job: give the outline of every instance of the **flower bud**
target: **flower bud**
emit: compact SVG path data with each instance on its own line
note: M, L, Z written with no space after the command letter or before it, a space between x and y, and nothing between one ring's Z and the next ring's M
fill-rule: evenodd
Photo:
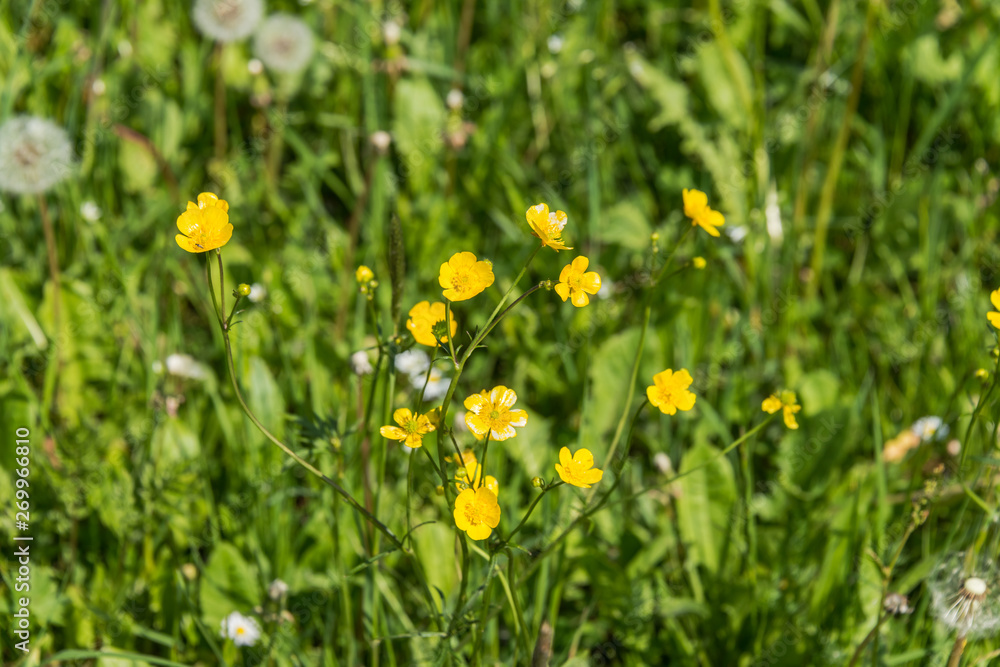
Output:
M443 496L445 492L445 490L443 486L442 485L438 485L435 489L435 493L439 496Z
M245 283L240 283L234 292L240 297L248 297L251 292L251 286Z
M531 482L533 487L538 488L543 488L545 484L544 480L540 477L537 476L532 478Z
M705 268L707 264L706 260L702 257L699 256L692 259L692 264L695 269L701 270Z

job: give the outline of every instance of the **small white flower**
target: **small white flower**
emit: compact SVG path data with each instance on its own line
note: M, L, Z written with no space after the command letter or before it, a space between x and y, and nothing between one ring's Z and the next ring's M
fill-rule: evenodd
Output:
M261 60L254 58L250 59L247 64L248 72L252 75L260 75L263 71L264 66Z
M430 378L426 378L426 370L419 374L414 374L410 376L411 386L418 390L423 387L425 379L427 379L426 387L424 390L423 398L427 401L433 401L446 396L450 383L450 379L441 372L439 368L435 368L430 371Z
M204 380L207 376L207 372L205 368L191 356L186 354L175 353L168 356L165 362L166 369L169 374L179 377L195 380Z
M560 53L564 45L564 40L559 34L552 34L547 41L547 46L550 53L554 55Z
M98 78L93 81L91 86L91 90L94 95L99 97L103 95L106 91L106 84L102 79Z
M277 577L269 586L268 593L271 599L277 600L287 595L289 588L286 582Z
M370 362L367 351L361 350L354 353L351 357L351 364L353 372L357 375L365 375L373 372L373 368Z
M461 108L464 103L464 96L461 90L457 88L452 88L449 92L446 98L446 103L449 109L456 110Z
M430 362L428 355L423 351L419 349L412 349L396 355L395 360L395 366L396 370L407 375L413 375L425 373Z
M387 151L392 141L391 136L387 131L380 130L373 133L370 138L371 143L379 152L383 152Z
M65 130L50 121L32 116L15 116L0 125L0 189L19 194L32 194L44 192L67 177L71 173L73 165L73 149Z
M80 205L80 216L86 221L92 223L97 221L101 218L102 212L101 210L95 202L91 200L87 200Z
M925 416L913 423L910 430L921 439L922 444L938 440L943 440L948 434L949 430L948 426L944 424L942 418L935 416Z
M382 30L383 38L386 44L390 46L396 45L400 41L402 30L400 25L395 20L390 20L383 24Z
M201 33L220 42L229 42L241 40L251 35L263 17L264 9L263 0L196 0L193 9L193 19L196 26Z
M254 282L251 286L251 291L248 297L251 302L258 303L264 300L267 295L267 289L263 284Z
M234 611L221 622L221 636L232 640L236 646L253 646L259 638L261 633L259 625L255 619L247 617L236 611Z
M254 53L268 68L280 73L296 73L306 68L313 57L315 40L312 31L304 21L290 14L277 13L268 17L260 26L254 40Z

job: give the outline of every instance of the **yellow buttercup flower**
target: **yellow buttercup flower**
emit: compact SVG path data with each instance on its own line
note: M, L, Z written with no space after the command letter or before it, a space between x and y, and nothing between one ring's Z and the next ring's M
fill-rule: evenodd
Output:
M375 276L372 270L367 265L360 265L355 272L356 280L359 284L366 284L373 280Z
M710 208L708 204L707 196L703 191L683 189L683 195L684 211L686 216L692 219L692 224L700 226L713 237L720 237L717 227L726 224L723 214Z
M681 369L675 373L670 368L654 375L654 385L647 387L647 397L652 404L666 414L674 415L677 410L688 411L693 407L696 401L696 395L687 389L694 381L687 369Z
M445 461L458 464L464 467L471 463L477 463L477 458L472 449L466 449L462 452L461 459L458 454L450 455L445 455Z
M465 489L458 496L455 502L454 517L458 528L466 532L470 538L477 541L487 539L499 523L501 510L497 502L497 496L485 486L478 489Z
M467 463L464 467L464 476L460 476L456 475L456 486L459 491L469 488L476 490L484 486L491 491L497 496L499 496L499 484L495 477L487 475L483 479L482 472L482 467L473 457L472 461Z
M415 305L409 312L409 318L406 323L407 328L418 343L433 347L438 345L439 339L435 332L436 328L441 335L440 342L447 342L449 338L455 335L457 328L457 324L454 317L451 318L450 334L445 334L446 306L441 302L436 302L432 304L427 301L422 301Z
M475 255L470 252L458 252L440 266L439 283L444 289L443 296L451 301L461 301L469 299L477 295L493 284L495 278L492 269L491 263L487 261L478 261Z
M564 302L569 298L574 306L579 307L586 306L589 302L589 295L597 294L601 286L601 277L595 272L587 272L589 261L587 257L581 256L576 258L568 265L563 268L560 274L559 281L554 288L556 292Z
M427 415L420 415L402 407L393 413L393 419L399 426L388 425L380 427L380 433L384 438L402 441L407 446L411 448L417 448L422 446L422 440L423 436L436 430Z
M561 236L568 219L566 213L558 210L551 213L546 203L539 203L527 209L526 218L532 230L532 234L541 240L543 246L547 246L557 251L564 249L573 249L564 244Z
M562 447L559 454L560 462L554 466L563 482L582 488L591 488L592 484L599 482L603 476L603 471L594 467L594 457L588 449L580 449L572 456L568 447Z
M799 412L801 408L797 403L796 395L792 392L786 390L779 393L780 394L770 396L762 402L762 410L771 414L783 409L783 419L786 426L790 429L798 429L798 425L795 417L795 413Z
M516 393L511 389L501 386L496 386L484 397L485 392L474 394L465 399L464 404L468 411L465 416L466 423L470 430L480 438L489 433L492 440L501 441L514 437L516 433L514 427L523 427L527 420L527 413L521 409L511 410L517 399Z
M192 253L200 253L222 247L230 240L233 230L233 225L229 223L228 203L212 193L202 193L197 196L198 203L188 202L187 208L177 219L176 223L180 233L175 236L175 240L182 249Z
M989 322L996 328L1000 329L1000 312L989 312L987 315ZM990 297L992 305L998 310L1000 310L1000 288L991 293Z

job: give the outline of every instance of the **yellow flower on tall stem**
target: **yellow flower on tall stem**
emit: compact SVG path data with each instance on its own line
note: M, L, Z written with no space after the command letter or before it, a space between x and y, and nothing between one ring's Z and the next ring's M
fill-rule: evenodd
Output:
M416 341L420 344L435 347L441 342L447 342L449 337L454 337L457 329L457 324L453 316L451 320L450 334L441 335L439 339L434 330L439 329L444 334L446 315L446 305L442 302L436 302L432 304L427 301L422 301L415 305L409 312L409 318L406 323L406 327L411 333Z
M568 298L575 307L582 307L589 304L589 295L595 295L601 288L601 278L597 272L587 272L589 261L588 257L581 256L576 258L562 269L559 278L559 282L553 287L564 303Z
M794 414L801 410L801 406L797 404L797 399L794 392L785 390L778 394L770 396L762 402L762 410L770 414L782 409L784 424L790 429L798 429L798 425Z
M1000 329L1000 312L992 312L987 313L988 321L996 328ZM1000 288L991 293L990 297L992 305L999 311L1000 311Z
M588 449L580 449L572 455L568 447L562 447L559 454L560 462L555 465L556 470L563 482L582 488L589 488L601 480L603 476L603 471L594 467L594 457Z
M444 289L443 296L451 302L467 300L479 294L492 284L495 278L492 269L492 264L487 261L477 261L476 255L470 252L458 252L440 266L439 283Z
M482 476L483 469L473 455L473 460L466 463L461 470L464 470L464 476L456 476L456 486L460 492L468 487L476 491L483 486L493 492L496 496L499 496L499 484L496 478L491 475Z
M708 204L707 196L703 191L683 189L683 194L684 211L686 216L692 219L692 224L700 226L713 237L720 237L720 232L716 228L725 224L725 220L723 214L710 208Z
M647 397L652 404L666 414L674 415L677 410L688 411L693 407L696 401L696 395L687 389L694 381L687 369L681 369L676 372L668 369L655 375L653 385L647 387Z
M192 253L200 253L222 247L230 240L233 230L233 225L229 223L228 203L212 193L202 193L197 196L198 202L188 202L187 208L177 219L177 227L181 233L175 236L176 243L183 249Z
M398 426L387 425L380 428L380 433L384 438L402 441L407 446L411 448L417 448L422 446L422 440L423 436L437 429L426 415L420 415L402 407L393 413L393 419Z
M526 218L532 230L532 234L541 240L543 246L547 246L557 251L564 249L573 249L564 244L561 236L568 219L566 213L558 210L551 213L546 203L539 203L526 210Z
M478 489L465 489L457 496L453 514L458 528L466 532L470 538L477 541L487 539L499 523L501 512L496 495L485 486Z
M474 394L465 399L464 404L468 411L465 416L466 423L470 430L480 438L489 433L492 440L501 441L514 437L516 433L514 427L523 427L527 421L527 413L523 410L510 408L516 403L517 395L513 390L502 386L496 386L484 397L485 392Z

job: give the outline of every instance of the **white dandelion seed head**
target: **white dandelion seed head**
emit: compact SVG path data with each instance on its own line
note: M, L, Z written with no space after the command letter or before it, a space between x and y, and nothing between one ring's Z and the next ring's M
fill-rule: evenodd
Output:
M221 636L232 640L236 646L253 646L259 638L261 633L260 627L255 619L245 616L235 611L222 620L221 627Z
M949 557L935 568L928 582L932 600L930 605L936 619L962 637L978 637L995 635L1000 628L1000 581L995 562L984 557L971 567L966 565L963 553L956 553Z
M93 200L87 200L82 203L80 207L80 216L86 221L90 223L96 222L101 218L102 212L99 206Z
M73 168L73 147L65 130L49 120L31 116L15 116L0 125L0 190L21 194L32 194L44 192L69 176Z
M168 373L177 377L195 380L203 380L207 378L207 369L191 356L186 354L175 353L168 356L165 361L165 366Z
M395 366L396 370L407 375L412 375L424 373L427 369L430 362L428 355L423 351L419 349L411 349L396 355L395 360Z
M313 32L305 22L291 14L277 13L270 16L261 24L254 39L254 52L257 58L273 71L285 74L297 73L305 69L312 59L315 48Z
M359 376L373 373L373 369L367 352L363 350L359 350L351 356L351 363L352 371Z
M944 424L942 418L935 416L925 416L913 423L910 430L919 437L922 443L925 443L944 439L948 435L949 431L948 426Z
M264 12L263 0L195 0L193 11L193 20L200 33L221 42L231 42L244 39L251 35L262 19Z

